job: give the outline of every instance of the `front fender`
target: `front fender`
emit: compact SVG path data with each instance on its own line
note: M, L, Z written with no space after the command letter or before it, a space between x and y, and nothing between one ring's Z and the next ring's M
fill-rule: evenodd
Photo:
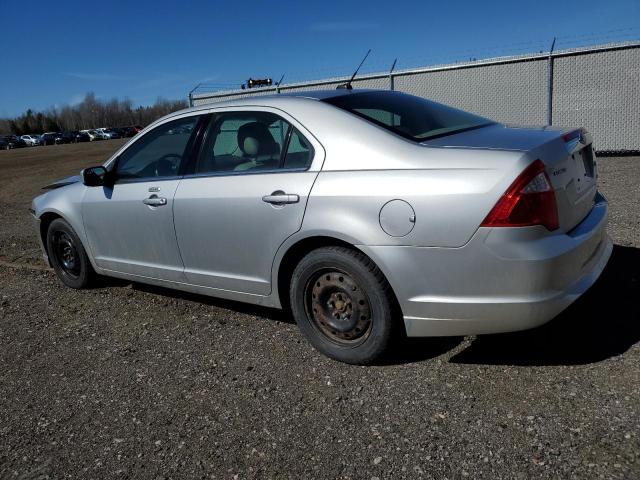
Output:
M32 211L39 223L49 215L54 215L63 219L70 225L79 237L93 267L96 267L90 246L86 235L82 218L82 201L87 188L81 183L75 183L49 191L35 198L32 202ZM37 231L45 251L46 239L42 238L40 231Z

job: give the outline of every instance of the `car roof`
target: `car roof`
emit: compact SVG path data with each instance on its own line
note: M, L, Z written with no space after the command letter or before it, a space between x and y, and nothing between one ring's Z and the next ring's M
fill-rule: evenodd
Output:
M271 98L288 97L299 97L320 100L352 94L366 92L377 91L379 90L367 89L330 89L332 90L326 89L327 90L304 91L283 93L267 96Z
M202 104L178 111L171 115L181 114L206 109L221 107L254 105L257 106L268 106L272 105L274 101L279 101L285 99L304 101L318 101L342 96L368 92L389 92L389 90L363 89L335 89L331 90L319 90L292 92L266 95L257 94L255 95L249 94L239 98L217 102Z

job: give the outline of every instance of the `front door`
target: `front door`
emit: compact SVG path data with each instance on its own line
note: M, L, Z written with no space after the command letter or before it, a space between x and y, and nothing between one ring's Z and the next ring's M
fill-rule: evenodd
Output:
M165 280L184 281L183 264L177 243L173 221L173 205L175 193L180 181L181 169L186 160L192 144L192 137L198 117L192 116L164 123L145 134L120 154L114 166L116 179L114 187L93 187L87 189L82 206L83 220L88 241L97 266L106 270Z
M308 196L318 172L310 169L314 158L314 147L296 128L279 116L268 112L243 111L222 113L213 116L193 173L182 180L175 195L174 218L178 242L185 268L185 275L189 283L219 289L267 296L271 289L271 270L275 254L286 238L300 229Z

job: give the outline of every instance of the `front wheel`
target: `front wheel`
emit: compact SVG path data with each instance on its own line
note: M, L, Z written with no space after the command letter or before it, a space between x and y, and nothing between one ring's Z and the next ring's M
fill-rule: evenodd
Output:
M77 289L83 288L89 285L95 274L89 260L85 250L79 238L73 229L65 220L59 218L52 221L48 229L46 242L49 258L55 272L60 279L66 286Z
M293 272L290 288L290 297L292 313L301 331L312 345L322 353L333 359L352 364L369 364L379 358L389 346L394 328L393 313L394 298L390 286L377 266L362 253L343 247L324 247L311 252L301 260Z

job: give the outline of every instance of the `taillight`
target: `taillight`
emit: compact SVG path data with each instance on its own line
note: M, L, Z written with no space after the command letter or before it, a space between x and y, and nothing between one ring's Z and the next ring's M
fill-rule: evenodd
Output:
M540 160L536 160L521 173L502 196L484 220L481 225L485 227L515 227L541 225L552 231L559 228L556 199L550 180L545 170L544 163Z
M571 142L573 140L580 140L585 131L581 128L579 128L565 133L562 136L565 143Z

